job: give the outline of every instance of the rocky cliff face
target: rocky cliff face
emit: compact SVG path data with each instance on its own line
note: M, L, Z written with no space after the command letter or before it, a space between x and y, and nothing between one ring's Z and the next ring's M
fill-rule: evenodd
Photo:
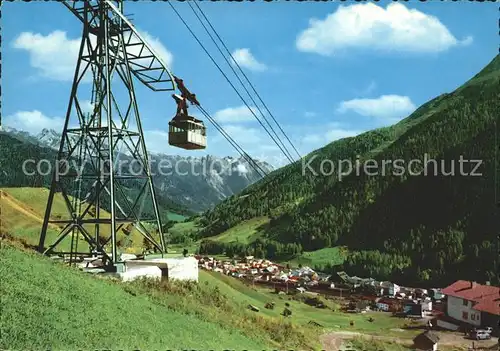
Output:
M187 157L159 154L153 154L152 159L158 164L162 163L166 165L159 171L155 173L154 181L158 188L165 192L176 202L197 211L202 211L215 205L227 197L237 193L261 178L258 173L249 165L247 161L241 158L225 157L221 158L209 155L204 157ZM267 163L256 160L261 168L267 172L272 171L273 167ZM161 167L152 167L156 170Z

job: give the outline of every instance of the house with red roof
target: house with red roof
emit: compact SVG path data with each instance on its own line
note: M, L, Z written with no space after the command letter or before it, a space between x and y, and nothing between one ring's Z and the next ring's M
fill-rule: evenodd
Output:
M447 315L455 320L472 325L476 327L485 327L490 326L495 329L498 325L500 317L500 288L495 286L487 285L482 285L475 282L460 280L442 290L442 293L447 296Z

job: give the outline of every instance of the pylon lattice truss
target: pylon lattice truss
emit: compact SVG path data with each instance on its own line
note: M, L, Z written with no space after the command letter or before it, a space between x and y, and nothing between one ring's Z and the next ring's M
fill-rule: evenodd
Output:
M68 1L63 3L83 24L82 39L64 126L39 243L39 250L46 254L70 254L70 263L75 255L101 255L110 266L119 262L117 250L119 241L127 240L127 236L137 232L159 253L165 253L165 248L160 215L142 129L133 81L134 76L153 91L175 91L173 77L161 59L138 33L123 13L123 1L106 1ZM55 198L61 196L66 206L62 211L54 207Z

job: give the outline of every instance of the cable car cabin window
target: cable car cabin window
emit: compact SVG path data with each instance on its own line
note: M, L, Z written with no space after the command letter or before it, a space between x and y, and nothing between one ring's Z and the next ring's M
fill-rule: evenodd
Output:
M169 124L169 143L170 145L190 150L195 149L206 149L206 129L202 121L197 120L191 117L187 117L191 119L173 119Z

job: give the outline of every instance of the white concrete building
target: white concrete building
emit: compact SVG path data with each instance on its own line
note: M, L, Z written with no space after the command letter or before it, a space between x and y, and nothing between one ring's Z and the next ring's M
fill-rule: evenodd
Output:
M199 272L198 261L193 257L181 257L177 258L162 258L147 260L133 260L125 261L125 272L143 267L157 266L162 272L162 277L166 277L168 279L198 281Z
M178 280L188 280L198 282L199 278L199 273L198 264L197 260L193 257L181 257L177 258L172 258L160 259L167 263L167 275L169 280L173 279Z
M122 281L127 282L135 280L141 278L146 278L156 280L161 280L162 276L162 272L160 268L156 266L145 266L141 267L139 266L121 273L118 273Z
M467 323L473 326L478 327L497 326L500 315L500 287L490 286L489 284L483 285L474 282L459 280L441 291L447 298L447 315L455 320Z
M472 308L472 302L465 299L460 298L452 296L448 296L447 307L447 312L448 316L460 321L464 321L475 326L481 326L481 312L477 311Z

